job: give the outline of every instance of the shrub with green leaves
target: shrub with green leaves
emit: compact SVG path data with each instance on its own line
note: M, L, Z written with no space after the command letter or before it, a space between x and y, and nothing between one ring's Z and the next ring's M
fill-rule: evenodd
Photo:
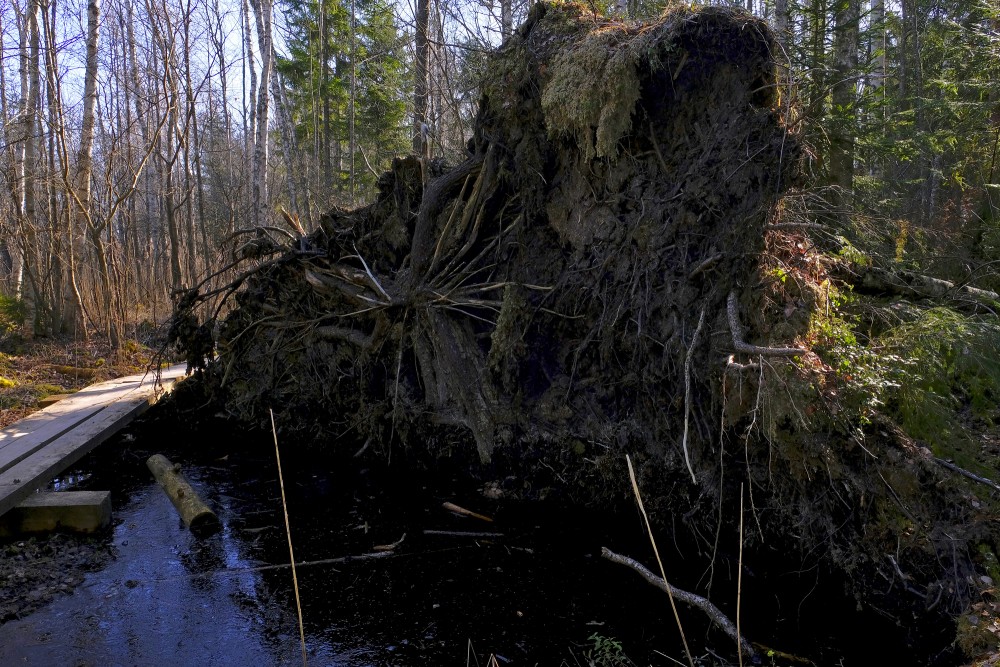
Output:
M588 638L592 643L592 647L583 654L589 667L634 667L634 663L626 656L621 641L595 633Z
M967 439L958 420L959 413L968 410L972 416L991 421L996 417L997 401L1000 396L1000 326L996 321L967 316L940 307L926 310L915 320L896 327L883 336L881 342L886 350L910 361L902 381L893 393L892 407L901 425L912 437L928 442L937 455L949 455Z
M856 303L836 301L830 315L815 315L812 324L815 351L832 366L843 383L842 404L855 413L863 426L877 413L885 414L899 424L908 435L927 444L939 456L955 459L957 463L977 467L969 453L974 451L962 420L965 415L991 422L998 417L997 402L1000 397L1000 326L995 319L964 315L945 307L909 309L904 321L869 339L863 341L861 319L851 312Z

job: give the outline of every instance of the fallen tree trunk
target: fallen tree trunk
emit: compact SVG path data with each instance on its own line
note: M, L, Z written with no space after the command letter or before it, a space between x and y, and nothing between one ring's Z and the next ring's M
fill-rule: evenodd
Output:
M984 310L995 314L1000 306L1000 294L968 285L956 284L945 280L905 270L891 271L875 266L865 266L849 265L841 263L838 267L841 278L854 285L856 289L894 294L912 298L933 299L945 302L959 310Z

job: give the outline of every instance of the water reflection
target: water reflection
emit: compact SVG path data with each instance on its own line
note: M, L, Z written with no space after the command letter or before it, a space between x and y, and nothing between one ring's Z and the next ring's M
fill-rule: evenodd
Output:
M481 657L496 653L525 664L558 664L571 657L569 651L593 632L592 623L630 622L641 599L660 609L657 591L626 577L619 591L582 583L602 575L605 566L589 556L599 545L556 544L539 550L535 535L507 525L504 540L458 539L423 535L423 529L481 531L482 525L440 509L443 498L402 478L380 479L361 472L283 456L291 527L297 560L315 562L298 570L310 665L465 665L470 641ZM216 511L223 529L200 541L186 530L167 497L151 480L143 462L149 453L136 445L83 468L75 478L76 487L112 489L115 527L109 537L117 554L105 568L88 575L84 586L26 618L0 626L0 665L282 665L302 664L279 486L269 453L231 452L225 460L194 460L190 451L163 451L171 460L183 462L185 475ZM397 554L376 560L342 560L397 541L406 532ZM469 496L466 502L492 513L481 497ZM646 631L646 641L656 642L656 631Z

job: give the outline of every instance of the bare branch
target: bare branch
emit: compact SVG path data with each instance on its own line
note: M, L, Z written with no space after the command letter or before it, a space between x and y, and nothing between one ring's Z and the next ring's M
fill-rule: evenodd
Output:
M755 654L754 649L746 639L739 635L734 624L725 614L708 599L703 597L666 584L663 579L655 574L633 558L616 553L602 546L602 557L615 563L626 566L641 575L647 582L665 592L671 593L673 597L701 610L723 631L738 642L743 652L752 658Z

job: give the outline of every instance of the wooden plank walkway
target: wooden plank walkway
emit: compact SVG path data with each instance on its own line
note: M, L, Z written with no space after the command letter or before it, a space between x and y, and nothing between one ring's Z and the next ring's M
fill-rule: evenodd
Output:
M95 384L21 420L0 431L0 516L5 513L125 426L173 387L174 382L185 375L186 364L178 364L162 370L158 379L155 373L139 374Z

